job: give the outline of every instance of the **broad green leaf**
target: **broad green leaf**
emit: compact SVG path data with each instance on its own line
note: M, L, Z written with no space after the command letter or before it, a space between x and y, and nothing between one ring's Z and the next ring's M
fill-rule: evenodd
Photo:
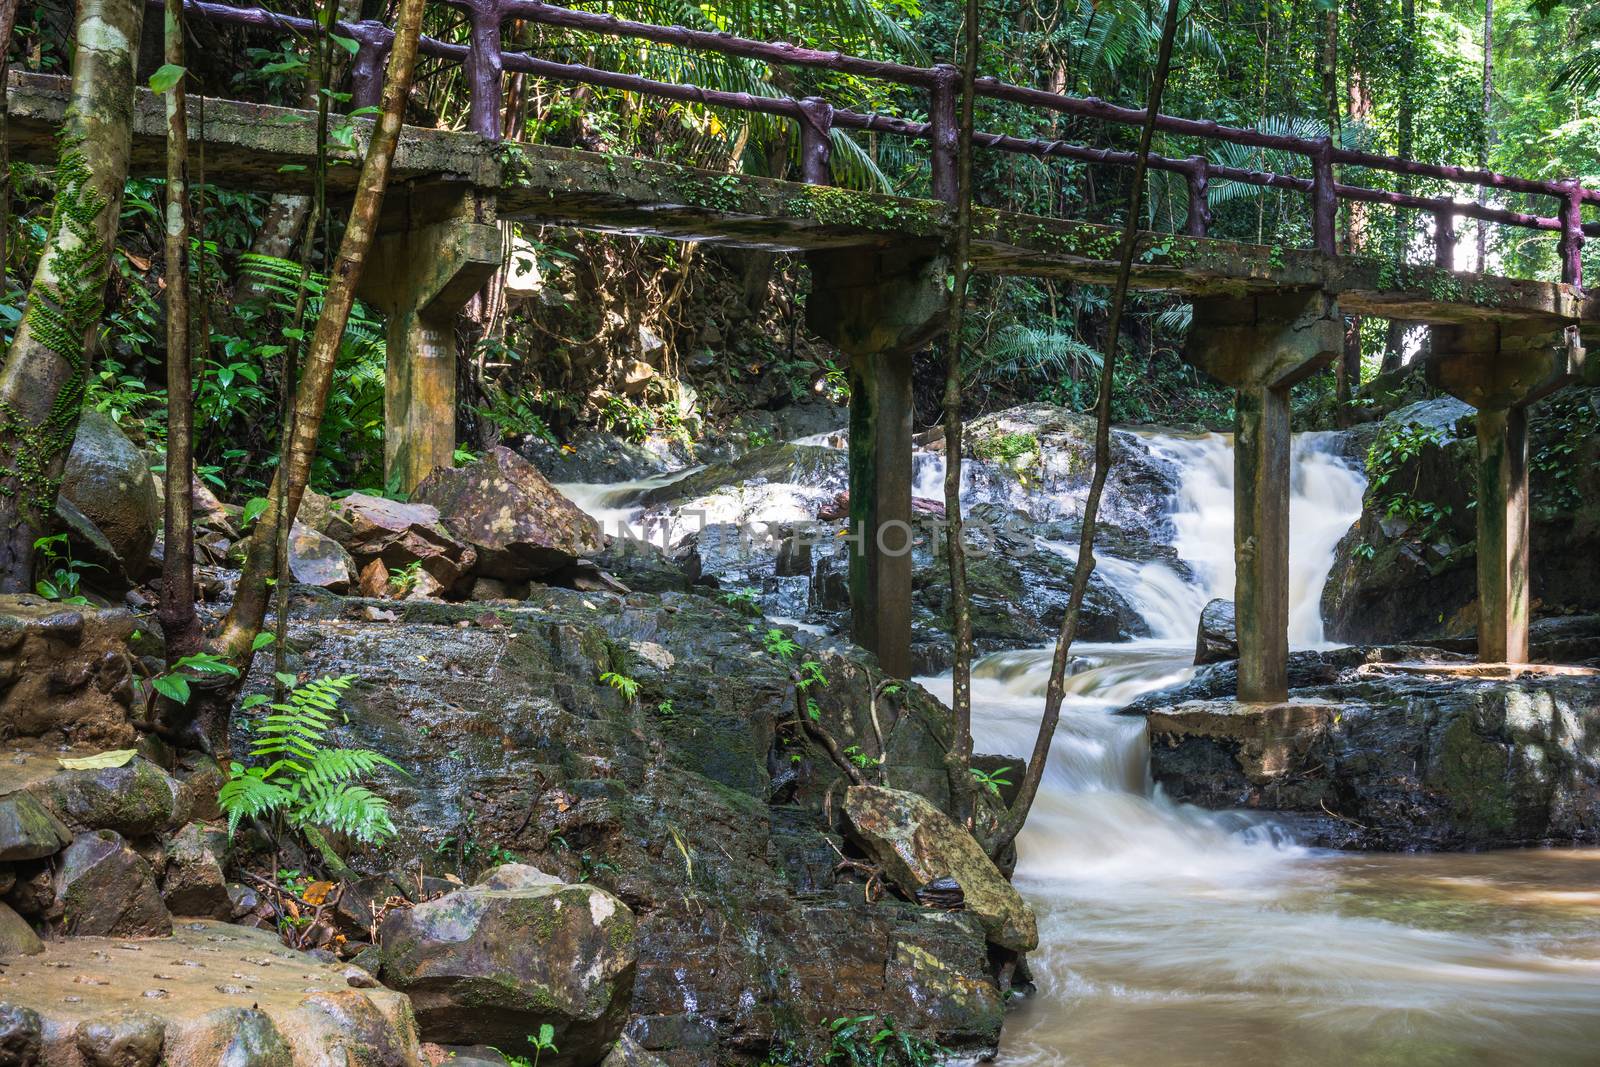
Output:
M137 754L137 749L110 750L86 757L59 758L58 762L63 768L71 770L87 770L113 768L124 766Z
M358 53L360 45L356 40L339 35L330 33L329 35L330 39L351 54L352 56Z
M164 675L154 679L152 683L157 692L180 704L187 704L191 695L190 688L187 680L180 675Z
M271 632L262 632L257 634L252 641L251 649L252 653L258 651L273 644L276 639L276 635Z
M152 91L159 94L168 92L184 78L187 72L183 66L172 64L164 64L153 73L149 80L149 85Z

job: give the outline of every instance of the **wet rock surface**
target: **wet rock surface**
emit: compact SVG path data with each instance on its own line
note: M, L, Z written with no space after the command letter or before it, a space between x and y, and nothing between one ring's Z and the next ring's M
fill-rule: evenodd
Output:
M60 931L68 936L139 937L160 937L172 932L172 920L163 903L151 864L114 831L102 830L79 835L62 855L55 879L54 917L58 918Z
M1198 625L1195 665L1203 665L1237 660L1239 654L1234 603L1229 600L1218 598L1207 603L1202 611Z
M376 1067L419 1067L421 1059L406 998L389 990L351 988L338 968L285 948L272 933L211 922L184 922L167 937L132 941L85 937L47 943L43 953L11 961L0 976L0 1055L32 1045L44 1063L112 1065L119 1067L209 1067L219 1063L281 1066L367 1064ZM5 1062L34 1063L21 1053Z
M625 596L534 587L526 604L485 606L385 601L396 621L371 620L363 602L310 593L298 598L292 668L313 675L343 673L359 662L364 679L343 703L350 717L339 738L386 752L413 773L380 784L395 804L399 866L502 849L568 882L585 881L614 895L639 917L634 939L637 974L626 1034L674 1067L765 1053L774 1043L821 1031L846 1003L854 1010L892 1014L899 1025L969 1051L993 1047L1004 1006L977 918L888 899L868 904L856 876L836 868L844 843L822 817L827 793L837 813L840 773L797 735L791 669L764 650L746 615L702 597L675 593ZM886 783L948 803L942 739L948 713L915 687L873 703L867 691L879 678L840 646L798 634L829 680L816 694L820 715L840 742L882 762ZM597 680L606 671L627 675L639 686L631 698Z
M1600 674L1578 668L1500 672L1457 658L1413 648L1295 654L1298 682L1285 705L1241 705L1231 699L1231 664L1205 670L1185 687L1145 696L1128 710L1149 720L1153 779L1173 798L1216 809L1243 808L1286 815L1307 843L1362 849L1478 849L1554 843L1595 843L1600 835Z

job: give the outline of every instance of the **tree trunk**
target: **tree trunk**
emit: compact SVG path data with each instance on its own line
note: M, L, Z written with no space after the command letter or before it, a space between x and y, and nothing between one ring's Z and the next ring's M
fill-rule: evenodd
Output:
M10 206L10 165L8 120L9 116L8 93L3 91L8 83L8 47L15 23L19 0L0 0L0 293L6 292L8 277L8 241Z
M973 741L971 731L971 664L973 644L960 495L962 468L962 331L969 278L972 225L972 134L974 123L974 85L979 44L979 0L966 0L961 75L961 102L958 139L956 220L953 255L953 278L948 317L947 360L944 400L944 432L946 467L944 488L946 509L945 546L951 583L952 665L952 710L955 717L954 739L947 756L947 770L957 820L969 825L974 815L975 788L970 770Z
M1113 290L1096 408L1095 467L1084 509L1083 524L1072 588L1053 656L1044 709L1036 740L1016 799L993 834L983 843L991 857L997 857L1014 840L1027 818L1041 782L1063 703L1066 671L1094 561L1093 549L1099 504L1109 472L1111 407L1118 340L1139 233L1138 228L1148 158L1169 70L1178 17L1179 0L1168 0L1157 62L1153 77L1134 173L1129 206L1122 236L1118 272Z
M1410 159L1414 152L1415 103L1416 16L1414 0L1402 0L1401 90L1398 103L1398 152L1401 158ZM1391 319L1388 326L1381 369L1385 373L1397 371L1402 363L1405 334L1412 324L1406 321ZM1407 249L1406 214L1397 208L1395 260L1397 265L1404 263ZM1409 176L1398 175L1399 192L1408 193L1412 190Z
M70 102L60 137L54 208L23 316L0 371L0 531L0 593L26 590L31 582L35 539L49 524L64 464L76 430L101 317L130 151L135 50L139 39L144 6L141 0L79 0Z
M1493 27L1493 0L1484 0L1482 106L1483 137L1480 145L1479 164L1481 169L1487 169L1490 162L1490 150L1495 140L1492 121L1492 109L1494 78ZM1479 273L1487 272L1487 258L1488 222L1481 220L1477 224L1476 257L1476 268ZM1487 205L1488 191L1487 186L1479 186L1477 201L1480 206Z
M381 114L376 121L345 232L335 261L296 394L290 437L281 446L280 461L266 510L258 521L262 529L277 529L282 506L284 526L292 525L305 490L332 381L339 345L346 327L357 286L373 241L414 72L424 0L401 0L395 28L396 35L386 74ZM234 603L215 641L218 653L237 664L246 665L265 616L275 552L271 539L252 537ZM283 480L281 506L278 481Z
M202 637L194 602L194 542L192 520L193 416L191 342L188 267L190 232L188 209L187 130L185 76L181 76L165 95L167 126L165 253L167 412L167 449L165 477L162 589L159 611L169 668L179 659L199 650ZM164 0L164 64L184 68L185 50L182 0Z

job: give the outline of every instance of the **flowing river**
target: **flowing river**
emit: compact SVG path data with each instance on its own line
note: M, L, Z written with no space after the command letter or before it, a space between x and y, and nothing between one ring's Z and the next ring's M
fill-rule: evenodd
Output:
M1145 724L1110 712L1135 697L1189 675L1199 610L1212 595L1232 595L1232 458L1225 437L1146 439L1184 472L1170 515L1174 546L1198 579L1189 583L1164 565L1103 561L1103 572L1138 606L1156 637L1122 644L1080 645L1074 651L1092 665L1074 676L1038 801L1019 841L1017 884L1039 912L1041 947L1029 957L1039 991L1007 1020L1000 1063L1145 1067L1284 1065L1600 1065L1600 849L1426 855L1347 854L1301 848L1259 816L1205 811L1167 801L1150 788ZM1291 644L1303 648L1323 642L1318 604L1335 543L1359 512L1362 483L1314 434L1297 438L1293 493ZM980 751L1024 753L1031 749L1048 673L1048 649L990 655L974 666L974 727ZM948 698L949 677L921 680Z
M1181 681L1191 674L1198 615L1210 597L1232 595L1232 453L1227 437L1144 434L1144 445L1182 472L1166 517L1173 547L1192 572L1101 557L1099 570L1139 609L1154 637L1118 644L1079 644L1073 652L1089 666L1074 674L1040 795L1019 843L1018 886L1039 912L1041 945L1028 959L1039 990L1007 1018L1001 1064L1103 1067L1480 1067L1600 1065L1600 849L1418 855L1341 853L1304 848L1259 815L1209 812L1168 801L1151 789L1144 721L1111 713L1141 694ZM1360 512L1363 479L1332 452L1332 438L1309 434L1296 437L1291 532L1291 644L1309 648L1324 643L1319 604L1337 541ZM1049 649L992 654L974 665L974 725L979 751L1018 754L1031 750L1048 672ZM560 487L613 531L638 516L638 495L687 471L624 484ZM942 496L942 457L920 454L917 495ZM919 680L948 700L949 675Z

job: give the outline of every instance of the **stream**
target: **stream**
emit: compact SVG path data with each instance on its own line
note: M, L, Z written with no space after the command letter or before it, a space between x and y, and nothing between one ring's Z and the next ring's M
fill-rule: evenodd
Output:
M1169 801L1152 788L1144 720L1113 715L1126 702L1191 675L1198 616L1209 599L1233 593L1232 456L1228 437L1143 433L1143 445L1181 472L1162 524L1188 576L1163 563L1100 558L1099 569L1143 616L1152 637L1114 644L1081 644L1043 786L1020 843L1016 884L1038 911L1041 945L1028 959L1038 990L1006 1020L999 1063L1013 1067L1062 1064L1100 1067L1586 1064L1600 1064L1600 849L1533 850L1470 854L1360 854L1308 849L1259 814L1205 811ZM1335 454L1331 436L1296 436L1291 523L1291 646L1306 649L1324 644L1319 602L1337 542L1360 512L1363 478ZM991 654L974 665L974 727L978 751L1017 754L1031 750L1049 668L1049 648ZM562 485L591 515L630 521L639 489L681 477L680 472L622 486ZM918 455L917 495L939 496L943 457ZM918 680L948 701L951 681L946 675ZM1044 543L1045 548L1073 555L1077 545Z

